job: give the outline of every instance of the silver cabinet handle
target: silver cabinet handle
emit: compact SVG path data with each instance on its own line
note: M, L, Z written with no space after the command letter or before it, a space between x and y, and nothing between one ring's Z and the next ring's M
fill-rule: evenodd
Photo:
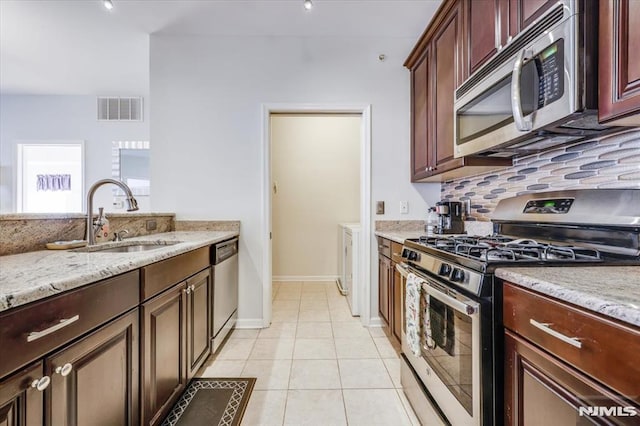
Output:
M36 389L39 391L44 391L49 385L51 380L49 376L43 376L42 378L33 380L32 384L31 382L31 387Z
M190 288L193 293L195 290L195 285L191 285Z
M188 285L187 288L183 290L187 295L191 293L191 289Z
M58 366L55 370L55 373L59 374L64 377L68 376L71 372L73 368L73 367L71 363L67 363L62 366Z
M41 338L52 333L61 329L79 320L79 315L76 315L67 319L61 319L58 324L41 331L34 332L30 332L27 337L27 342L31 342Z
M522 67L523 67L524 57L528 50L524 49L517 54L512 73L511 90L511 101L513 117L516 127L519 131L530 131L532 128L532 122L531 118L525 118L522 111L521 94L520 84Z
M541 323L531 318L529 321L531 325L548 334L579 349L582 347L582 343L580 341L577 337L569 337L559 332L554 330L550 327L553 323Z

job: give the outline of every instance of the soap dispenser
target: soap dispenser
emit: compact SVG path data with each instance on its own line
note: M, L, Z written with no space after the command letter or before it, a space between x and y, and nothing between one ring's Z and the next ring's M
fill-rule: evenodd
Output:
M103 242L108 241L109 233L109 222L104 213L104 207L99 207L99 213L98 217L94 223L95 229L95 233L96 243L100 243Z

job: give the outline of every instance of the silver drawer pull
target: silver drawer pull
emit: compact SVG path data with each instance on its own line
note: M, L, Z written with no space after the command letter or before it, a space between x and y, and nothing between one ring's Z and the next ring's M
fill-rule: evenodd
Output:
M59 374L64 377L68 376L71 372L73 368L73 367L71 363L67 363L62 366L58 366L55 370L55 373Z
M43 376L42 378L33 380L32 384L31 382L31 387L36 389L39 391L43 391L49 386L50 382L51 381L49 376Z
M79 320L79 315L76 315L68 319L63 319L57 324L44 330L36 332L30 332L27 337L27 342L31 342L41 338L63 328Z
M582 344L578 338L574 337L569 337L550 328L551 323L541 323L533 319L530 319L530 324L544 332L554 337L579 349L582 347Z

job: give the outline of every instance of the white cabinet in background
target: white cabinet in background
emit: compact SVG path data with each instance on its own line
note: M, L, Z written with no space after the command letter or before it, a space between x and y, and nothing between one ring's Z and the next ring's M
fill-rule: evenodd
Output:
M339 255L339 287L347 299L352 315L359 316L361 303L360 301L362 293L359 275L359 262L360 254L359 250L360 232L360 224L340 224L339 226L341 237L341 249Z

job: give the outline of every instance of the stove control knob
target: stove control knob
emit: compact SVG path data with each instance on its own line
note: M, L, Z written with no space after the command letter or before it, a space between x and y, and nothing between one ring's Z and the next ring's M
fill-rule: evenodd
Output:
M411 261L419 261L419 255L417 252L413 251L408 251L407 259Z
M439 269L438 274L438 275L443 276L448 276L451 272L452 268L451 265L444 263L442 263Z
M464 282L465 278L465 273L462 269L454 268L452 273L451 276L451 280L455 282Z

